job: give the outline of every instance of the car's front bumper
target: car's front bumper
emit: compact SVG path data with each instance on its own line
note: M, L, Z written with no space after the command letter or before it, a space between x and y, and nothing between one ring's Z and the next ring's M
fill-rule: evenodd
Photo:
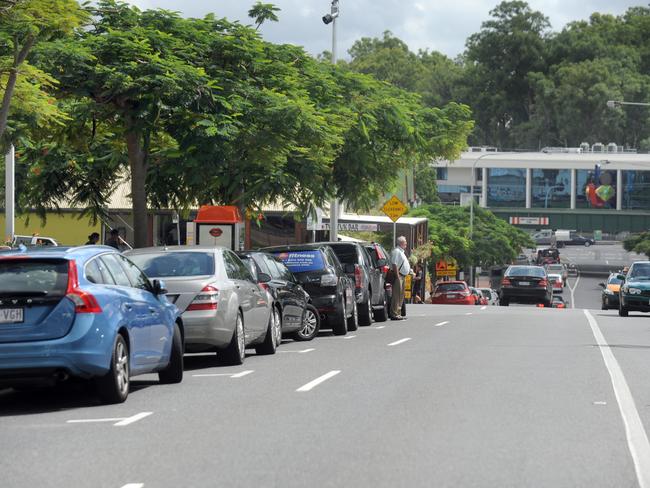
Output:
M635 311L650 312L650 296L638 295L624 294L620 296L621 301L621 305L628 309L628 310Z
M613 294L609 295L605 293L602 297L603 304L607 307L614 308L618 308L619 304L619 297L617 294Z

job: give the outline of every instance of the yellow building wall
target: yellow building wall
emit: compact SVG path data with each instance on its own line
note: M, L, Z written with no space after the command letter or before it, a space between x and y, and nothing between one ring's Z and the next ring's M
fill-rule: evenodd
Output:
M101 234L101 224L99 221L94 226L91 222L90 217L83 217L79 219L79 214L71 212L61 213L48 213L45 224L37 214L22 214L16 217L15 222L15 234L20 235L31 235L35 232L42 236L54 238L61 245L82 245L86 243L89 235L93 232L97 232ZM0 231L3 235L5 231L5 217L4 212L0 214ZM29 224L26 223L29 216ZM3 236L2 242L6 240Z

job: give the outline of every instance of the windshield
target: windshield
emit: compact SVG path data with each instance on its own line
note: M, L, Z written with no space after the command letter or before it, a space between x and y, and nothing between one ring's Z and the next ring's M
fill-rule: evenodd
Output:
M297 251L279 252L273 253L278 257L283 261L283 262L292 272L297 273L315 271L324 269L325 267L322 254L319 250L306 250L302 251Z
M62 296L66 293L68 278L68 261L63 259L57 260L25 259L9 259L0 261L0 296L27 294L33 293L50 296Z
M148 277L175 277L192 276L213 275L215 271L214 258L213 254L209 252L163 252L152 254L132 254L128 256Z
M528 266L515 266L517 267L512 267L507 270L506 276L511 277L515 277L528 276L544 278L546 273L542 267Z
M634 264L630 272L630 277L639 280L650 280L650 263L644 263L642 264Z
M620 285L622 282L622 280L621 280L615 276L613 276L609 278L607 283L609 284Z
M436 292L444 292L461 291L465 291L465 285L462 283L445 283L443 284L439 284L436 288Z

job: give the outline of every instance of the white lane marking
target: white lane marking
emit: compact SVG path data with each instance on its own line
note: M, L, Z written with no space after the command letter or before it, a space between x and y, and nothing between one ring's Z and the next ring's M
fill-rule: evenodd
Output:
M600 329L596 320L588 310L583 310L599 348L611 378L612 384L622 418L623 418L628 445L635 467L636 473L640 488L650 488L650 444L630 390L620 366L611 350Z
M464 314L467 316L469 316L473 314L472 312L468 312Z
M120 488L142 488L144 487L144 483L129 483L125 485Z
M124 419L125 418L122 417L118 418L111 418L89 419L69 420L65 422L67 423L91 423L112 422L116 422L124 420Z
M487 306L483 306L482 305L481 310L483 310L487 309Z
M358 336L355 335L351 335L343 337L343 339L352 339Z
M333 370L321 376L302 386L295 391L298 392L306 392L311 390L315 387L327 380L337 375L342 371L339 370Z
M377 326L376 329L382 329L386 327L387 326L383 325L381 326Z
M131 417L125 419L113 425L116 426L127 426L153 414L153 412L142 412L140 413L135 415Z
M575 304L574 293L577 287L580 280L580 276L579 271L576 277L576 281L573 287L572 288L569 282L569 288L571 296L571 308L575 308Z
M231 378L240 378L248 375L253 373L255 371L253 370L248 370L238 373L232 375Z
M410 340L412 339L410 338L406 338L399 340L392 343L388 344L388 346L395 346L401 344Z
M443 326L449 323L449 321L442 321L444 322L440 322L434 325L437 327Z
M607 402L603 401L594 401L593 404L596 405L603 406L607 405Z
M307 348L309 349L299 350L290 350L276 351L279 353L295 353L302 354L314 351L316 350L313 348Z

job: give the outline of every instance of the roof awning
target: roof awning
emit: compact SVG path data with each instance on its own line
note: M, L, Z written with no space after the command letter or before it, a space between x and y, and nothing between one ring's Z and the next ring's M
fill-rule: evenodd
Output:
M235 206L219 206L205 205L200 207L196 218L193 222L198 223L241 223L243 220L238 208Z

